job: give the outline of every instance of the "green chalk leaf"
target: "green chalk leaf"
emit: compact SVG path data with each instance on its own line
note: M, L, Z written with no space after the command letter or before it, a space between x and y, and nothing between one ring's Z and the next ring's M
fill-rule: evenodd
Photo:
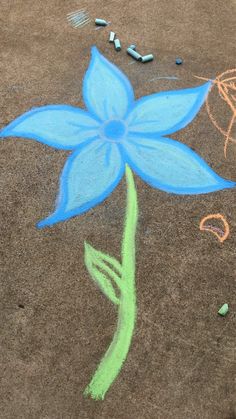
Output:
M114 258L102 252L95 249L89 244L85 242L85 265L93 280L97 283L101 290L114 304L119 305L119 296L116 295L116 291L113 284L114 282L119 291L123 290L122 289L122 267L120 263Z

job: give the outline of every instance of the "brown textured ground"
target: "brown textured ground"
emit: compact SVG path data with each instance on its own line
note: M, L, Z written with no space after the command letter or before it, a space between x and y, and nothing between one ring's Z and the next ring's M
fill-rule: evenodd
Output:
M118 257L125 204L125 185L124 181L104 203L87 214L43 230L36 230L35 223L46 216L53 208L60 172L67 154L28 140L11 138L0 143L1 214L0 219L1 244L0 321L1 328L0 351L0 419L43 419L232 419L236 417L236 301L236 257L236 196L234 191L224 191L207 196L178 197L152 189L136 177L140 207L137 264L138 317L135 336L125 366L103 402L84 400L82 392L112 338L116 322L116 310L95 287L85 269L83 259L83 241L87 240L95 246ZM160 90L186 87L198 84L193 74L211 78L227 69L235 67L235 41L236 3L231 0L157 0L83 1L92 18L103 17L113 22L111 27L95 31L93 23L78 31L67 24L66 14L82 7L77 1L2 0L0 4L0 43L1 55L0 112L1 127L31 107L52 103L82 104L81 91L82 78L89 61L91 45L95 44L112 60L126 72L134 86L137 97ZM236 179L236 147L230 144L228 160L223 158L223 139L209 121L206 110L202 109L195 121L188 127L172 137L189 145L199 152L218 173L227 178ZM123 51L117 54L107 40L109 28L117 31L124 46L135 41L143 52L153 52L158 59L147 65L133 64ZM210 233L201 233L198 228L201 217L212 212L223 212L230 222L231 234L223 246ZM226 319L217 316L217 308L227 300L232 311ZM180 81L151 81L155 76L180 76ZM185 59L182 68L175 65L176 55ZM225 112L221 116L222 120L230 116Z

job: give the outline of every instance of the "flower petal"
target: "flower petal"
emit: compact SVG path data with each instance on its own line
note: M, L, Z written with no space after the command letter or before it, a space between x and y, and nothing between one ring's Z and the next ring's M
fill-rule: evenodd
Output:
M177 141L172 140L168 138L150 139L143 139L139 138L138 140L127 142L124 147L125 159L140 177L152 186L170 193L183 194L196 194L207 193L227 188L235 187L236 183L223 179L214 172L201 157L185 145Z
M204 101L211 86L211 82L208 82L198 87L180 90L162 92L144 97L138 100L128 116L127 121L130 126L130 131L146 135L168 135L181 129L192 121L200 109Z
M92 47L92 56L90 64L85 76L83 84L83 95L84 101L89 111L98 117L103 121L113 118L123 118L126 114L128 109L133 103L134 99L134 95L132 87L127 77L113 64L107 60L104 56L100 54L96 47Z
M74 152L68 159L62 172L60 180L60 189L55 212L50 216L38 224L38 228L54 224L85 212L103 201L113 190L119 182L124 172L124 164L122 160L120 152L116 144L109 142L105 142L98 140L90 144L82 147Z
M78 108L65 105L49 105L46 106L35 108L30 111L23 114L8 125L0 132L0 137L7 137L11 136L18 137L23 137L36 140L40 142L59 149L71 150L80 144L88 141L97 136L98 129L100 125L98 121L97 121L86 112Z

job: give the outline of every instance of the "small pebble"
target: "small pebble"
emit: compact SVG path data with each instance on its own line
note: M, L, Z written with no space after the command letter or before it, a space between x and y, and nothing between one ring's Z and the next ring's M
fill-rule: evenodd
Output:
M129 49L136 50L136 45L132 44L128 47L131 48Z
M131 56L138 61L142 61L142 56L140 54L130 47L128 48L127 49L127 53Z
M115 39L114 44L116 51L120 51L121 49L121 44L119 39L117 39L119 38Z
M105 20L101 19L95 19L95 24L99 26L107 26L108 24Z
M227 303L225 303L225 305L224 303L220 309L219 308L218 314L224 317L228 313L229 309L229 307Z
M180 58L176 58L176 61L175 61L177 65L181 65L183 62L184 61Z
M144 63L152 61L154 58L155 57L151 54L144 56L142 56L142 62Z
M116 34L114 34L116 33L111 31L109 37L109 42L112 43L114 42Z

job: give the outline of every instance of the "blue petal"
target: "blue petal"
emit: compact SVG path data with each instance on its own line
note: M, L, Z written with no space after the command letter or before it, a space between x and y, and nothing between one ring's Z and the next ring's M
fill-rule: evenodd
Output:
M40 142L59 149L71 150L82 143L89 141L97 136L98 129L100 125L98 121L81 109L65 105L49 105L44 107L35 108L30 111L23 114L8 125L0 132L0 137L7 137L11 136L18 137L22 137L36 140Z
M62 172L60 180L60 189L55 212L50 216L38 224L38 228L54 224L85 212L103 201L113 190L116 187L124 173L124 164L122 160L120 152L116 144L111 142L104 142L98 140L77 150L69 157Z
M124 157L133 169L141 178L152 186L170 193L181 194L196 194L207 193L227 188L231 188L235 186L234 182L222 178L215 173L200 156L191 150L190 148L183 144L168 138L148 139L139 139L134 140L131 138L124 145Z
M162 92L147 96L138 100L128 116L127 121L130 127L130 131L144 135L159 135L157 136L167 135L180 130L192 121L200 109L206 98L208 92L211 86L211 82L208 82L198 87L174 91Z
M83 95L84 101L89 111L104 121L109 119L116 118L122 119L126 114L129 108L133 103L134 99L134 95L132 87L126 76L113 64L107 60L104 56L100 54L96 47L92 47L92 56L90 64L83 83Z

